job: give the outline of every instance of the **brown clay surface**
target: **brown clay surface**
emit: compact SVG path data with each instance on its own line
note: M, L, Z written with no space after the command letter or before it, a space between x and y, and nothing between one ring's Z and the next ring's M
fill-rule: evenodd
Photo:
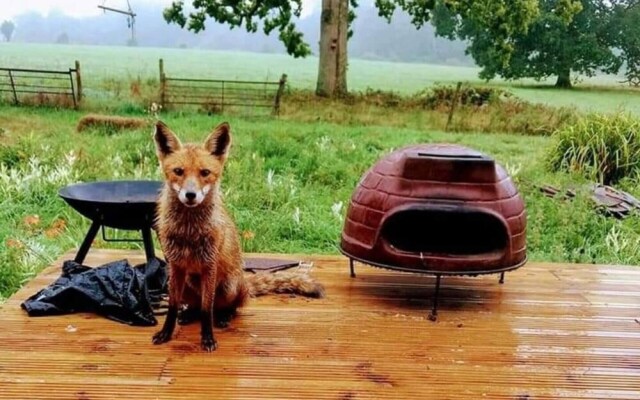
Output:
M525 206L515 186L505 170L490 158L472 149L456 145L434 144L413 146L397 150L380 160L365 173L352 195L342 235L341 248L345 255L371 263L439 273L490 272L516 267L526 260L526 219ZM473 210L491 214L502 221L508 232L508 241L499 253L458 256L451 254L412 253L399 250L383 240L382 227L387 218L399 211L421 207L441 208L452 212ZM418 236L420 230L442 231L447 228L446 223L432 226L412 227Z

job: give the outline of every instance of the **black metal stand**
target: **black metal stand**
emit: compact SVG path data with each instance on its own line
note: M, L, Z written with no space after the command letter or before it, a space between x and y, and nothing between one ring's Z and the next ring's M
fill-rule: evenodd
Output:
M436 322L438 314L438 305L440 292L440 288L442 275L465 275L476 276L482 274L494 274L498 272L494 271L469 272L457 273L444 273L432 271L421 271L417 269L413 269L391 266L380 263L372 263L356 258L354 259L350 254L343 252L343 254L349 259L350 275L352 279L356 277L354 265L356 260L362 263L377 267L414 273L434 275L436 278L436 283L433 298L433 304L432 309L428 316L428 320ZM500 273L499 284L504 284L506 272L519 268L526 263L526 257L525 260L516 265L512 265L507 269L503 269Z
M142 233L144 245L145 253L147 261L148 262L155 257L153 242L150 226L142 229Z
M78 264L82 264L100 228L101 224L97 221L93 221L74 259Z
M429 321L436 321L437 319L437 308L438 304L439 294L441 279L441 275L436 275L436 284L434 296L433 301L433 307L431 312L428 317Z
M101 227L103 227L103 235L105 241L112 242L141 242L137 239L133 240L129 239L107 239L104 235L104 228L98 220L94 220L91 225L74 259L75 262L81 264L83 263L90 248ZM144 249L147 262L155 258L155 254L151 230L150 226L141 229L142 235L142 241L144 244Z

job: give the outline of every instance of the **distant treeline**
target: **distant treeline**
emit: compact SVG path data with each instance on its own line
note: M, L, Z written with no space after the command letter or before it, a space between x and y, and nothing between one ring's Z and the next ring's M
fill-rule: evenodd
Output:
M465 43L436 37L432 25L427 25L417 31L407 15L398 13L390 24L378 16L376 7L362 5L357 10L357 18L353 25L354 35L349 42L349 57L380 60L435 63L457 65L473 65L473 60L464 53ZM240 29L230 30L226 27L209 22L205 31L197 35L165 22L160 7L142 3L133 10L138 14L135 22L137 46L168 47L178 47L275 53L286 53L275 33L267 37L261 32L250 34ZM125 16L111 13L79 19L68 16L60 12L53 12L46 16L35 13L26 13L13 18L16 25L13 41L20 42L89 44L96 45L126 45L131 37ZM298 21L298 25L302 31L307 42L317 51L319 36L320 11L316 10L312 14Z

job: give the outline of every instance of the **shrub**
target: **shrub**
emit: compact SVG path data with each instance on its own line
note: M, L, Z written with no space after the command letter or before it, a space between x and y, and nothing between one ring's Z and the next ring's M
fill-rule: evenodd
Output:
M458 96L458 104L465 106L474 106L479 107L488 104L499 102L502 98L511 96L511 93L498 88L481 87L463 86L460 89ZM431 109L438 109L444 107L449 108L456 97L457 88L454 86L436 86L418 95L421 99L423 107Z
M616 182L625 177L635 177L640 171L640 121L627 114L608 115L596 114L590 114L583 119L558 131L556 141L548 157L550 168L555 171L578 172L590 179L594 179L604 184L610 184Z

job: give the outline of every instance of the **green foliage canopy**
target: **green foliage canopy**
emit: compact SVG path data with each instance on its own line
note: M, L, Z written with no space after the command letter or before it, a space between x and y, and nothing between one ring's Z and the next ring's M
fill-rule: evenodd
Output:
M305 41L302 34L296 27L293 17L300 17L302 9L302 0L253 0L249 1L227 0L193 0L192 10L185 10L184 0L176 0L164 12L165 21L175 23L197 33L204 29L207 18L211 18L219 23L227 24L231 27L243 27L250 32L256 32L261 21L264 33L268 34L277 29L279 33L279 38L285 46L288 53L296 57L304 57L312 53L310 47ZM419 28L429 21L437 5L441 4L448 9L451 14L464 20L468 19L475 24L482 24L493 39L493 51L498 60L507 64L512 50L511 36L526 32L529 25L536 18L538 11L538 0L375 0L381 16L390 20L395 10L399 8L411 15L413 24ZM357 6L356 0L350 0L350 9L349 23L355 18L354 10Z
M619 49L626 43L629 53L634 46L629 40L640 37L629 30L638 28L631 23L627 11L630 3L638 0L539 0L537 16L528 30L518 30L513 32L509 44L512 55L507 64L496 56L493 34L486 29L487 21L470 18L461 18L444 5L445 0L439 0L433 21L437 34L451 38L458 37L471 43L467 50L482 69L480 76L485 79L491 79L498 75L508 79L517 79L527 77L538 79L554 76L558 77L557 86L567 87L571 85L570 75L572 71L592 77L596 72L617 73L623 62Z
M617 6L613 26L619 29L619 39L618 46L622 51L622 55L623 59L626 64L626 77L629 83L635 86L640 86L640 0L635 0Z

